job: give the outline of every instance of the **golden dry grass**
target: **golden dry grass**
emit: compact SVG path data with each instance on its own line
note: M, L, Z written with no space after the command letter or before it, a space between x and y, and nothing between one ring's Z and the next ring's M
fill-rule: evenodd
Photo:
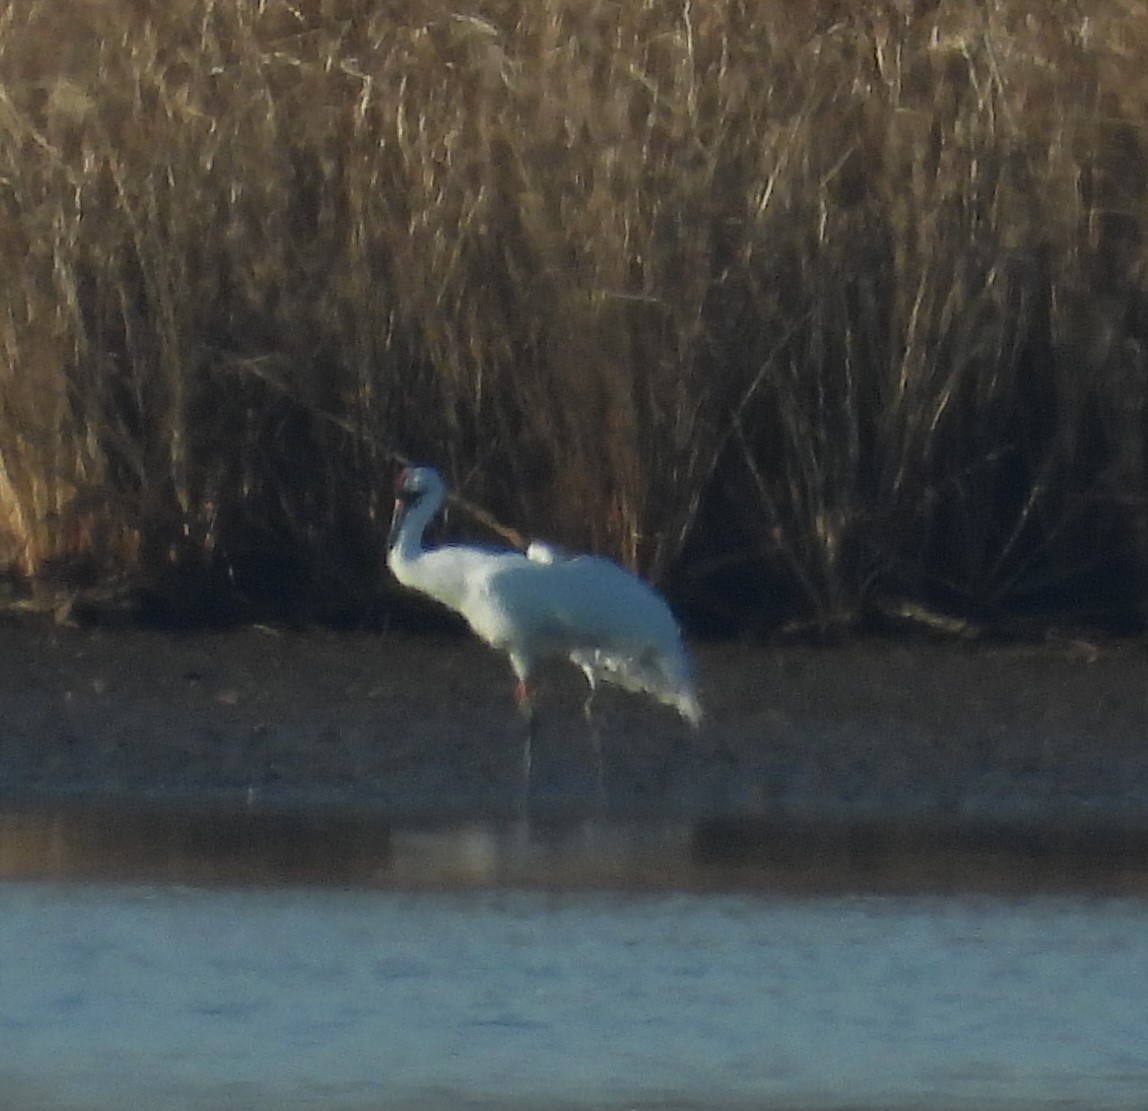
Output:
M779 583L782 608L825 627L901 600L983 616L1034 608L1140 622L1148 555L1145 409L1148 6L1138 0L749 4L732 0L473 0L469 3L246 0L8 0L0 10L0 556L28 577L61 565L145 579L186 572L245 591L362 593L377 576L393 449L436 462L472 497L529 530L616 555L660 580L673 573L695 599L732 582ZM762 598L737 599L743 618L766 612Z

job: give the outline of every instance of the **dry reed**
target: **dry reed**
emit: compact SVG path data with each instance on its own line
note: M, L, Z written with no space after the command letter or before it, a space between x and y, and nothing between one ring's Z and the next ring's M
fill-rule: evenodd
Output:
M326 595L356 605L377 585L393 449L438 463L470 497L537 534L612 554L678 589L686 602L754 624L788 615L827 629L877 613L944 610L985 620L1031 612L1138 628L1144 618L1148 541L1145 411L1148 14L1140 0L993 0L784 3L729 0L473 0L468 4L350 0L8 0L0 12L0 540L0 560L32 581L58 570L266 598Z

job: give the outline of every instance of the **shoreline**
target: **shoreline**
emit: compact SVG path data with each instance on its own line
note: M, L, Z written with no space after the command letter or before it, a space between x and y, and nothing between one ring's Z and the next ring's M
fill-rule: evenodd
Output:
M1074 646L974 645L912 640L858 640L827 647L749 645L732 642L693 644L705 720L697 734L649 699L605 689L595 712L603 745L609 811L662 813L944 813L1044 813L1092 807L1148 816L1148 653L1136 642L1078 651ZM501 657L466 636L287 631L261 626L202 632L83 628L22 620L0 627L0 792L258 792L266 797L312 793L421 811L501 809L518 803L524 726L513 705L513 676ZM575 669L555 663L540 671L533 791L537 801L558 808L593 800L591 737L581 711L585 683Z
M536 835L574 847L578 873L586 830L670 834L686 885L768 876L775 886L849 885L849 875L892 890L909 880L929 887L927 872L994 884L1105 875L1116 890L1148 887L1148 657L1137 643L1096 648L863 640L828 647L695 644L705 723L696 737L667 709L612 690L599 697L608 802L597 805L580 675L570 667L551 667L542 672L532 794L524 810L519 775L523 727L514 710L511 675L502 658L466 637L283 631L254 626L219 633L89 629L20 620L0 627L0 832L31 828L74 831L73 847L125 814L153 827L174 856L187 855L187 829L215 814L238 826L239 844L258 848L275 832L292 842L285 815L312 815L303 826L347 827L395 830L484 830L501 845L525 813ZM533 882L505 853L493 875ZM199 817L183 827L156 816L174 812Z

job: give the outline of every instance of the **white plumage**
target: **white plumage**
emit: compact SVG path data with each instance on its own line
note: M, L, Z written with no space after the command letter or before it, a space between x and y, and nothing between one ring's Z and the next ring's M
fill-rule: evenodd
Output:
M584 671L593 693L599 682L650 695L674 709L696 728L703 716L692 682L690 663L676 622L665 601L644 581L608 559L590 556L567 557L549 545L533 543L525 553L454 544L426 550L423 545L423 532L445 501L446 489L441 476L430 467L410 467L399 475L387 562L399 582L433 598L462 615L479 638L507 655L518 680L516 695L523 710L530 715L529 681L536 664L548 657L567 658Z

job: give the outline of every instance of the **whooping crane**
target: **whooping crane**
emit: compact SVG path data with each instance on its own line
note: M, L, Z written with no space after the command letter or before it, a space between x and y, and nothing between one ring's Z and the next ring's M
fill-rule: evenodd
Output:
M517 679L515 698L529 725L523 760L525 783L529 786L533 721L530 679L537 663L548 657L566 658L580 668L588 680L587 717L599 682L650 695L674 709L695 728L703 715L693 686L690 663L676 621L662 597L647 583L609 559L586 555L567 557L549 545L532 543L526 553L456 544L427 549L423 543L424 531L444 503L447 488L438 472L428 466L405 467L396 481L396 499L386 562L400 584L433 598L461 615L480 639L506 654ZM599 787L601 792L601 754L596 732L594 741Z

